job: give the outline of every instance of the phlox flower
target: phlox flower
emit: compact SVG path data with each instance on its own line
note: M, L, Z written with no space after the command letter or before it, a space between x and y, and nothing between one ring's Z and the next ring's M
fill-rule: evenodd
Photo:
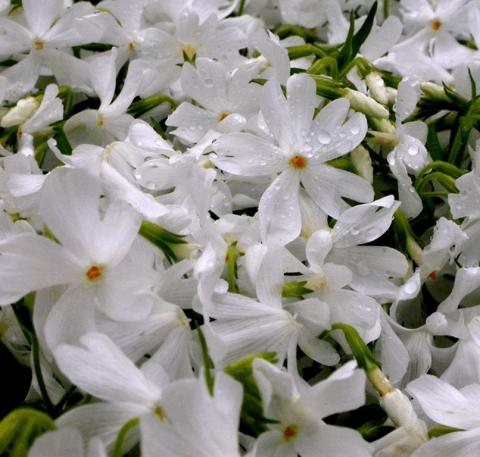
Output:
M371 455L368 443L364 442L357 431L327 424L322 420L329 415L358 408L364 403L365 374L356 368L356 362L349 362L336 371L325 380L311 386L305 384L297 385L293 377L260 359L254 362L254 375L262 396L264 416L277 422L269 426L269 430L261 435L255 445L253 455L256 457L292 456L310 457L317 456L320 449L324 457L340 457L346 455L354 455L360 457Z
M58 169L51 173L44 184L40 201L40 213L44 222L60 244L38 234L26 234L9 238L0 244L0 272L6 279L1 288L1 303L6 304L16 301L29 292L57 285L69 285L71 290L81 290L87 303L97 303L104 312L114 318L135 319L148 314L151 304L146 300L138 300L143 293L148 295L152 280L146 268L139 274L139 268L127 255L136 237L140 224L138 214L126 204L118 201L109 206L102 219L99 210L101 188L98 180L80 170Z
M335 100L325 107L312 120L317 103L314 80L305 75L293 75L287 81L287 100L283 95L280 86L275 80L271 80L265 85L261 103L261 111L265 124L265 135L255 135L248 133L234 133L222 135L212 146L218 156L211 158L217 167L232 174L246 177L269 176L274 179L259 201L259 214L262 239L284 245L292 241L300 234L301 228L299 193L300 184L321 209L335 218L349 205L341 198L346 197L363 203L373 200L373 191L369 183L362 178L351 173L337 169L327 164L329 160L345 155L356 147L365 136L367 127L364 115L356 112L345 122L350 106L346 99Z

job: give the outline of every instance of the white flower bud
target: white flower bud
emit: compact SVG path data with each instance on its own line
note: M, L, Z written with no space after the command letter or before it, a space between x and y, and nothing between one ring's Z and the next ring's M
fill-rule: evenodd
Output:
M352 151L351 155L351 159L354 166L358 173L371 184L373 183L373 168L371 158L369 152L364 147L360 145Z
M394 389L393 391L389 392L380 398L380 404L392 421L398 426L415 427L418 420L417 416L408 397L398 389Z
M449 100L447 96L443 87L435 83L429 82L424 82L422 83L421 84L421 89L424 94L428 97L437 100Z
M12 127L18 125L22 124L28 120L35 112L38 108L40 104L36 97L27 97L18 101L15 107L11 108L3 117L0 122L0 126L4 128Z
M369 116L370 116L388 119L389 115L389 111L383 106L372 98L358 91L348 88L344 90L345 97L349 99L352 109L359 111Z
M379 73L375 72L371 72L365 77L365 81L370 91L370 93L375 100L384 105L388 105L389 99L385 84L382 78Z
M420 445L428 440L428 431L425 422L419 419L413 408L411 403L407 396L398 389L396 389L383 396L380 400L380 404L390 418L399 428L380 440L377 446L377 450L374 457L409 457Z

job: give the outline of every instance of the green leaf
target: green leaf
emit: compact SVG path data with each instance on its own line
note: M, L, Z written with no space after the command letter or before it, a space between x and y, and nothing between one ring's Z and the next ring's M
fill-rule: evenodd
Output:
M428 432L429 437L432 438L443 436L443 435L455 432L461 431L463 430L459 429L439 424L432 427Z
M75 95L73 90L68 86L64 85L63 85L59 87L59 91L58 96L62 101L64 109L64 119L68 118L72 110L74 103L75 99Z
M425 145L433 160L441 160L443 156L443 151L439 141L435 123L428 124L428 131L427 140Z
M476 82L473 76L470 68L468 68L468 73L470 82L471 90L471 97L473 98L477 95L477 91Z
M48 143L44 142L35 147L35 152L34 156L37 163L40 168L42 168L45 158L46 154L48 151Z
M350 25L346 41L339 54L337 60L339 70L344 70L348 65L357 55L361 46L364 42L370 33L373 25L377 8L377 1L372 6L365 20L359 30L354 35L354 18L352 13L350 17Z
M20 408L13 411L0 422L0 454L5 454L11 457L26 457L29 449L36 438L45 432L55 430L56 426L52 419L46 414L31 408Z
M72 153L72 148L66 136L62 126L58 125L53 128L54 132L54 137L56 141L58 149L59 149L62 154L67 155L71 155Z
M244 393L243 397L240 421L240 428L242 432L247 433L253 436L257 436L267 430L267 424L272 422L264 417L261 397L253 373L253 361L258 358L263 359L273 364L277 362L275 353L271 352L257 353L251 354L233 362L224 368L224 372L242 384Z

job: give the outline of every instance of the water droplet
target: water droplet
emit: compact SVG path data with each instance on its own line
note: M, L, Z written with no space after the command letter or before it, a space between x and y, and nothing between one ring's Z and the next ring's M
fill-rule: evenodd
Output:
M412 145L408 147L407 152L410 156L414 156L418 154L418 147L416 145Z
M322 130L318 133L317 138L318 142L321 144L329 144L331 141L331 135L327 132L323 130Z
M207 87L213 87L214 83L213 79L209 78L208 78L204 80L204 85Z
M350 231L353 236L359 235L360 231L358 226L353 226Z
M360 127L356 126L354 126L351 128L351 132L353 135L357 135L360 131Z

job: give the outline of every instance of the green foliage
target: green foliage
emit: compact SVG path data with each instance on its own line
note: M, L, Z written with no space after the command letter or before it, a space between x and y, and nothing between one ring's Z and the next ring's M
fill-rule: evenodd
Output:
M175 246L186 243L183 236L173 233L149 221L143 221L140 228L139 233L140 235L160 249L164 254L170 263L177 261L177 256L175 252Z
M272 363L276 363L276 357L275 353L270 352L260 353L251 354L235 361L224 368L225 372L243 385L243 398L240 421L240 430L253 436L257 436L267 430L267 424L271 422L262 415L263 410L261 397L254 378L252 365L254 360L260 358Z
M331 330L341 330L343 333L357 362L358 366L363 369L368 373L374 369L380 367L380 363L376 360L371 351L367 346L355 328L345 323L336 323L332 325Z
M377 8L377 1L372 6L365 20L357 33L354 33L354 17L352 12L350 19L350 26L346 40L339 53L337 58L338 68L340 72L347 73L350 64L357 55L361 46L369 35L373 25Z
M56 426L49 416L39 411L28 408L18 408L5 417L0 423L0 456L19 457L26 457L29 449L36 438L45 432L55 430Z

